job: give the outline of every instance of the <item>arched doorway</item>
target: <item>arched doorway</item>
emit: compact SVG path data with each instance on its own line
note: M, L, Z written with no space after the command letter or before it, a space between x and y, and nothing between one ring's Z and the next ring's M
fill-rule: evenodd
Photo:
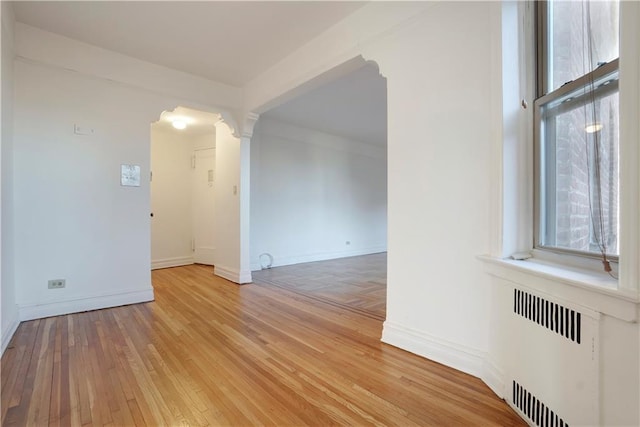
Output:
M291 267L286 270L295 281L283 281L280 285L306 290L336 303L357 305L384 320L386 296L387 202L387 130L386 79L379 74L377 65L360 59L356 65L352 61L347 72L322 76L302 93L293 97L285 96L286 101L263 112L253 131L251 142L251 266L256 280L264 280L266 275L256 272L268 266L277 267L317 263L298 269ZM341 260L324 265L316 261ZM319 277L330 277L325 283ZM268 280L276 280L272 273Z
M151 269L171 267L196 263L211 265L215 265L215 178L216 132L215 123L220 120L218 114L182 107L178 107L172 111L166 111L161 114L159 120L151 126L151 253Z

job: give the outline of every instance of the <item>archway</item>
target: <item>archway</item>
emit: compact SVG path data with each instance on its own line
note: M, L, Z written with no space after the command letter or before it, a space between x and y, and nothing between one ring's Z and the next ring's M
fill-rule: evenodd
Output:
M242 258L241 227L243 194L247 193L248 179L242 180L242 156L245 151L248 157L248 148L242 149L242 139L235 136L237 127L232 115L227 112L203 111L185 107L177 107L161 114L160 119L151 126L152 139L151 146L152 177L151 192L151 241L152 269L199 263L215 266L214 273L236 283L247 283L251 281L250 270L243 269Z
M215 265L215 241L214 236L215 214L215 162L216 132L215 123L220 119L219 114L177 106L173 111L164 111L160 116L159 120L151 125L150 155L151 155L150 197L151 207L151 269L172 267L197 263L209 265Z
M251 252L251 269L255 271L268 266L275 267L373 254L386 253L387 165L386 149L387 129L386 100L386 79L380 75L376 64L359 58L317 78L295 91L296 95L286 94L260 115L251 140ZM386 254L364 265L381 267L368 282L370 286L363 282L359 288L380 296L381 303L376 306L376 313L383 319L386 294ZM345 287L335 289L336 294L350 292ZM326 296L329 284L317 284L323 288ZM352 269L361 260L352 259ZM324 275L317 268L313 274ZM339 263L347 269L348 263Z

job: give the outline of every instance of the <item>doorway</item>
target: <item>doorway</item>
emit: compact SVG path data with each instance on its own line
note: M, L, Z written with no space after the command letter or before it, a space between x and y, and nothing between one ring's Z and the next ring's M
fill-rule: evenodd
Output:
M215 124L219 117L215 114L179 107L172 111L162 113L160 119L151 125L151 269L166 268L197 263L209 265L215 265L215 169L216 137Z
M363 61L361 67L263 113L254 130L251 142L251 265L255 282L273 285L383 321L386 315L387 215L387 116L386 79L380 75L377 65Z
M255 127L251 143L251 269L255 271L266 268L387 252L387 116L386 79L380 75L376 64L363 61L360 68L262 113Z

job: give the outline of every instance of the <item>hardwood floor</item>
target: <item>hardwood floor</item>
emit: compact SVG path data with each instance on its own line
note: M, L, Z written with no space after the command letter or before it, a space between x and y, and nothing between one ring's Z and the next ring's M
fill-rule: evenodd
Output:
M280 282L277 269L256 274L255 284L239 286L212 275L212 268L198 265L153 271L156 302L23 322L2 358L1 391L2 425L57 425L235 425L318 425L525 425L505 403L494 396L480 380L379 342L382 324L378 317L385 303L372 298L381 290L369 292L360 300L339 287L323 286L317 275L294 290L295 281L305 277L285 268ZM376 274L362 273L364 289L380 281ZM357 271L351 271L343 276L358 289ZM331 272L330 262L317 264L315 268ZM326 282L341 279L327 272ZM314 265L298 266L300 272Z
M339 306L347 310L359 313L384 322L386 311L386 270L387 256L385 252L371 255L345 258L328 261L307 263L281 267L253 272L253 282L277 286L310 297L325 303Z

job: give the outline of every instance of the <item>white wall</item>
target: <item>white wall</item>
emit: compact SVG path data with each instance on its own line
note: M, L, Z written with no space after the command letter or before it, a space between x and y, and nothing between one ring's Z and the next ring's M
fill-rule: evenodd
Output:
M215 269L215 274L237 283L251 283L251 272L249 268L248 261L243 259L242 249L241 222L241 204L243 196L248 198L248 194L243 194L245 187L242 183L242 172L240 166L248 149L248 139L234 137L229 126L220 121L216 125L216 147L215 170L216 181L215 202L215 240L216 244ZM220 248L224 242L224 251ZM249 170L243 172L248 176ZM248 217L248 204L246 214Z
M251 142L251 270L260 269L260 253L271 253L276 266L386 251L386 148L372 145L262 117L257 123Z
M57 67L73 70L83 74L120 82L127 85L159 94L182 99L181 106L202 106L222 108L232 110L242 107L242 90L237 88L143 61L38 29L22 23L16 23L17 33L16 48L20 56ZM205 110L209 108L199 108Z
M208 133L195 135L191 137L193 142L193 150L200 150L204 149L215 148L215 130L210 134Z
M378 46L372 47L369 55L377 60L388 84L389 150L389 236L387 317L383 334L383 340L478 375L481 373L482 357L488 343L489 291L488 280L475 256L488 250L490 156L486 148L490 144L491 112L487 105L491 65L491 17L487 3L447 3L434 5L419 21L403 27ZM450 349L442 353L442 346Z
M21 320L102 305L112 298L115 304L153 299L149 269L149 125L164 108L162 100L136 93L128 88L64 71L18 61L16 67L15 134L15 232L17 237L15 247L17 295ZM141 166L141 187L120 187L120 164L135 164ZM66 279L66 289L47 290L48 279ZM74 134L74 123L96 129L92 136Z
M152 226L151 233L151 255L152 269L173 266L193 264L192 240L193 236L192 185L192 159L194 142L188 134L162 129L157 125L151 125L151 168L153 172L153 179L151 183L151 210L155 216L151 219Z
M1 37L2 56L1 61L1 78L2 86L0 91L2 100L1 113L1 208L1 286L0 294L1 304L1 347L0 354L3 353L18 324L18 313L16 304L14 274L14 251L13 242L14 238L13 221L13 182L12 178L13 168L13 101L14 79L13 65L14 49L14 19L11 4L3 1L1 7L1 20L2 24Z
M149 197L150 125L157 120L161 112L180 105L198 108L202 104L167 95L165 91L133 87L131 81L118 82L88 74L91 69L82 69L85 62L115 70L118 62L126 69L127 57L118 56L116 63L109 53L21 25L16 30L17 59L15 77L15 159L13 180L15 189L15 249L17 301L21 320L154 299L150 279L150 201ZM136 164L141 166L141 187L120 187L120 164ZM38 46L51 46L70 62L64 69ZM155 78L180 79L179 75L149 66L146 72ZM66 278L66 289L47 290L47 279ZM74 135L74 123L94 129L94 135ZM227 104L234 99L211 99L212 104ZM144 71L144 63L133 61L138 71ZM204 106L209 111L216 107Z

